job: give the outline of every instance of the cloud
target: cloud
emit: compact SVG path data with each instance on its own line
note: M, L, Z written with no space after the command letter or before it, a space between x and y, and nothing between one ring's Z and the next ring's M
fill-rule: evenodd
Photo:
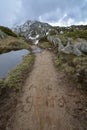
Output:
M19 19L18 16L20 17L21 15L20 16L21 12L22 6L21 0L16 0L18 1L14 0L7 0L9 1L3 0L4 1L0 2L0 20L1 18L0 23L1 25L5 25L10 26L14 24L12 23L14 23Z
M17 24L23 22L27 20L39 20L45 22L47 22L53 25L63 25L80 24L87 24L87 0L54 0L7 0L9 1L4 0L0 2L0 14L1 18L0 23L1 24L8 26L11 26L15 24L15 23Z

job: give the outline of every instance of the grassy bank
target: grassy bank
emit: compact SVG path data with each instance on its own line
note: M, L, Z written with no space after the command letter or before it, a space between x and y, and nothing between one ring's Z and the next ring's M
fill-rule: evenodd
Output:
M23 57L23 62L20 64L14 69L10 72L6 78L7 79L1 80L0 81L0 86L1 90L3 88L11 88L17 90L21 89L22 85L25 81L25 80L27 77L29 73L29 71L30 71L32 66L34 62L35 56L34 54L29 54Z
M24 39L19 37L15 38L15 37L8 36L7 38L1 40L0 43L0 53L11 50L15 50L24 49L30 49L30 47L28 43L26 43Z
M72 55L68 55L61 53L59 54L58 54L55 60L56 66L66 73L66 74L70 79L71 80L77 83L78 83L79 86L83 88L87 88L87 56L75 57L77 56L70 54Z
M52 48L52 44L48 42L41 42L40 44L39 42L39 47L43 49L47 49Z

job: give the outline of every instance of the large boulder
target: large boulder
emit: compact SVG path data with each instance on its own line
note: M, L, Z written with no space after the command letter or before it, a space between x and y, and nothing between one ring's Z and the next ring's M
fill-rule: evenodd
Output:
M79 49L82 53L86 53L87 55L87 42L83 42L85 43L79 43L74 46Z
M81 56L82 54L82 53L76 46L72 45L69 45L69 44L61 50L63 53L68 54L73 54L77 56Z

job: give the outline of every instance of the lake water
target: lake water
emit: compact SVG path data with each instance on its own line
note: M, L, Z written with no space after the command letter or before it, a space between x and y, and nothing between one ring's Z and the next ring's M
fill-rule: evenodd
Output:
M22 60L23 56L29 53L29 51L25 49L22 50L14 51L12 51L7 53L1 54L0 55L0 78L5 78L9 72L19 64L23 61Z

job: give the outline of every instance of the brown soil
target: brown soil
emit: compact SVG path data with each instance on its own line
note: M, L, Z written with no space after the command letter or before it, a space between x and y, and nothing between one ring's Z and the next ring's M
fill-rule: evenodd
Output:
M82 93L71 84L73 83L68 82L66 77L62 72L58 72L55 67L52 60L54 56L50 52L45 50L41 53L36 54L36 60L32 72L30 72L30 76L28 77L26 82L24 86L23 87L23 92L20 96L18 100L18 104L16 108L16 110L9 120L7 125L6 130L87 130L87 122L86 124L87 119L85 120L83 116L84 114L81 115L82 112L84 112L82 102L83 102L85 97L84 98L83 93Z

